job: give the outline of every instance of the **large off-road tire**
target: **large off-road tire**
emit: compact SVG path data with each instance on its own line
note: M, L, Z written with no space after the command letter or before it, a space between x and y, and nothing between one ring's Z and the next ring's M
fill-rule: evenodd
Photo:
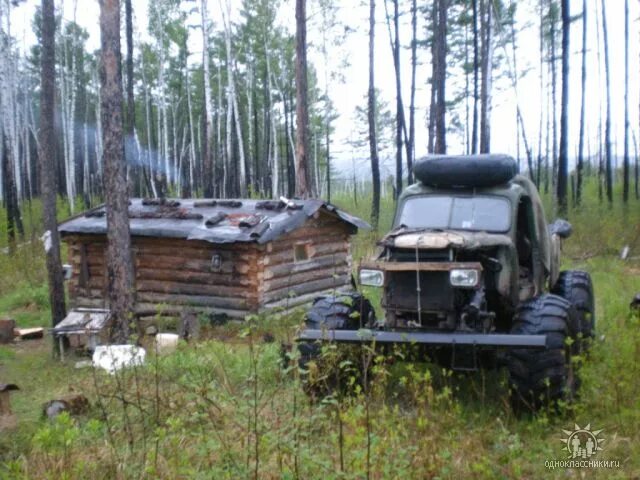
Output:
M414 165L413 170L416 179L428 186L442 187L488 187L505 184L515 177L518 172L516 161L510 156L499 154L481 154L479 155L432 155L417 160Z
M547 349L511 349L506 356L509 371L510 389L512 404L516 411L535 411L544 406L554 406L561 400L571 402L580 383L571 361L571 349L567 344L567 338L574 338L577 333L577 316L574 307L566 300L554 294L544 294L522 304L517 310L511 332L512 334L547 335Z
M364 296L357 292L334 295L327 295L316 298L306 317L306 327L316 329L356 329L373 325L375 318L375 313L371 304Z
M573 305L577 313L579 337L576 342L574 352L579 354L587 350L595 333L595 306L593 288L592 282L589 273L582 271L562 271L552 291L553 293L560 296Z
M305 320L306 328L322 330L356 330L363 327L373 326L375 322L375 313L370 301L358 292L344 294L323 296L316 298ZM323 397L330 393L336 388L347 381L347 377L354 374L353 362L352 367L341 361L340 351L322 355L322 344L318 342L299 342L298 349L300 354L299 361L300 368L306 373L305 388L308 394L317 397Z

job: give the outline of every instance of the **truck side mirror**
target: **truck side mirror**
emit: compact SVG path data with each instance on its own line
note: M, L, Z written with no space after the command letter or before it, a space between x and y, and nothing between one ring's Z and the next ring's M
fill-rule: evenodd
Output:
M550 224L548 228L551 235L556 235L563 239L567 239L572 233L572 227L571 223L566 220L562 219L557 219L551 224Z

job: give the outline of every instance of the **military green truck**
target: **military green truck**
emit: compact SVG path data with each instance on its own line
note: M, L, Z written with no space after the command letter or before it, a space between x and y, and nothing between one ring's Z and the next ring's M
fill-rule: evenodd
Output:
M321 342L355 343L374 342L378 345L414 344L432 359L453 370L473 370L505 365L509 372L511 397L515 406L536 409L550 402L572 399L580 382L570 357L586 349L594 334L595 316L592 281L587 271L559 271L561 244L571 233L571 225L563 219L548 225L537 189L527 177L518 174L516 161L506 155L476 155L472 156L431 156L416 162L414 172L418 182L408 187L399 197L392 228L379 242L377 254L359 265L359 285L380 288L384 315L377 318L369 301L359 292L317 298L307 315L305 328L298 339L303 363L323 361L319 354Z

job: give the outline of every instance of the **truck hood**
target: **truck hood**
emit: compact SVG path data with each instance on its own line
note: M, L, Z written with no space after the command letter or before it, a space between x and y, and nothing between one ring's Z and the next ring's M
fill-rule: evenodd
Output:
M513 247L513 242L509 236L502 234L453 230L413 229L401 227L390 232L381 240L381 244L388 247L411 249L435 249L458 248L470 250L494 246L500 246Z

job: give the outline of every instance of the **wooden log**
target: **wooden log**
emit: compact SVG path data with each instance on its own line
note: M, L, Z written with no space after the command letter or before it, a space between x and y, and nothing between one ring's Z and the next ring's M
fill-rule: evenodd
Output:
M44 334L44 328L40 327L35 327L33 328L18 328L14 329L14 336L22 340L29 340L34 339L43 338Z
M160 305L151 303L139 302L136 306L136 313L138 316L145 317L162 315L179 317L182 312L194 312L198 314L221 314L226 315L232 318L243 318L252 312L248 310L239 310L233 309L183 305L176 304L172 305Z
M307 282L318 280L325 278L334 278L334 275L346 275L350 273L350 268L344 263L341 268L335 267L314 269L290 274L263 281L261 288L263 291L268 292L284 288L300 285Z
M138 269L147 268L152 268L194 271L204 273L211 273L211 262L207 260L189 259L181 257L138 255L136 258L136 266ZM216 273L237 274L243 274L252 271L257 271L257 263L248 259L238 259L237 261L229 262L222 262L221 269Z
M302 283L297 285L264 292L261 299L261 303L265 304L291 296L301 296L312 292L325 290L333 288L340 288L350 283L350 275L346 274L347 275L340 275L334 278L333 277Z
M348 238L349 234L348 230L334 227L328 227L312 228L302 227L291 232L281 237L273 243L296 241L303 241L308 239L329 237L340 238Z
M12 342L14 337L14 331L16 324L15 320L6 318L4 319L0 319L0 344L7 344Z
M253 243L243 243L239 242L226 244L219 244L198 240L192 240L172 238L148 237L133 237L133 246L163 247L185 249L200 249L207 250L211 249L227 251L244 251L260 249L262 247Z
M344 243L328 243L330 244L311 245L310 250L311 258L342 252L348 253L348 244ZM264 258L264 265L275 265L285 263L294 263L294 248L292 244L291 248L284 249L278 252L267 254Z
M162 281L148 280L140 280L136 282L136 288L138 292L148 292L189 295L221 296L231 298L250 298L257 295L258 293L249 288L240 286L236 287L223 285L207 285L203 284Z
M263 304L260 311L266 313L274 309L284 309L284 312L289 312L300 307L311 303L316 298L323 295L336 294L351 291L351 285L346 285L341 287L315 291L295 297L288 297L288 298L271 301Z
M304 244L308 244L312 250L318 254L322 254L325 252L332 252L340 250L349 251L349 244L348 240L342 237L337 238L313 238L307 241L277 242L273 247L269 255L277 254L293 250L296 245Z
M144 292L139 292L137 297L139 301L144 302L158 304L177 304L193 306L204 306L224 308L239 310L247 310L251 307L248 300L244 298L233 298L210 296L160 293Z
M446 272L455 269L471 269L479 271L483 269L482 264L478 262L385 262L374 260L372 261L364 261L360 263L361 268L365 268L389 271L433 271Z
M254 284L249 276L241 275L233 275L227 274L194 272L181 270L176 270L156 268L139 268L137 271L137 280L175 281L193 284L240 286L245 287Z
M348 265L347 255L340 253L339 254L319 257L315 257L309 261L295 264L291 264L285 263L277 265L265 267L264 275L263 277L265 280L302 272L323 268L341 267L344 265Z

